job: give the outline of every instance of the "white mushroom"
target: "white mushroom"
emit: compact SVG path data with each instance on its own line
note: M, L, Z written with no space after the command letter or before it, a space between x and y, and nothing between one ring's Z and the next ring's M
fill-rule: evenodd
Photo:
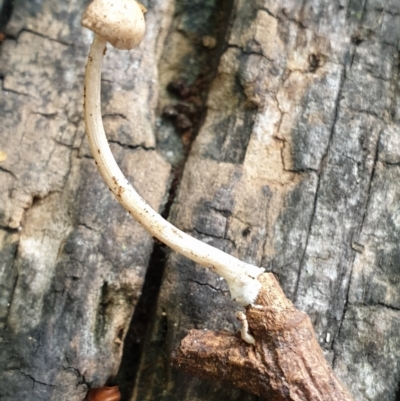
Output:
M143 13L145 8L134 0L95 0L89 5L84 14L81 22L83 26L95 32L100 37L108 42L117 49L124 50L129 50L138 46L143 38L145 31L145 23Z
M177 252L206 267L210 268L225 279L229 286L232 298L244 306L254 303L259 293L261 285L257 278L265 269L245 263L232 256L225 253L190 236L176 228L154 211L129 183L118 166L110 150L102 122L100 101L101 65L107 42L121 49L130 49L139 44L144 34L144 27L143 8L134 0L95 0L89 6L82 20L82 24L96 33L89 53L85 78L85 124L91 150L103 178L116 197L126 210L155 237Z

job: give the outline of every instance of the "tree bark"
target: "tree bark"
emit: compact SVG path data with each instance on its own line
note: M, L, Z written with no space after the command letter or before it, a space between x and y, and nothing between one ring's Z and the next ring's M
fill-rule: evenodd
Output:
M181 229L246 261L264 267L277 277L287 297L310 316L319 343L334 371L357 401L397 400L400 377L400 279L399 254L400 224L400 99L399 76L400 3L396 0L380 1L255 0L191 1L153 0L145 3L147 27L145 42L133 53L108 50L103 76L103 115L109 138L118 161L139 192ZM130 343L145 340L132 394L124 400L253 400L257 398L227 384L192 377L170 366L170 354L191 329L235 332L240 328L234 314L237 307L229 298L226 284L212 273L157 245L116 203L96 171L85 140L82 116L83 70L91 36L78 24L86 2L45 0L38 2L16 0L1 48L0 151L0 397L9 400L83 400L89 387L103 385L118 374L125 336ZM144 287L142 321L150 322L146 335L137 333L134 325L127 334L148 266L155 276L162 273L164 251L168 255L159 296Z
M15 1L13 12L5 31L7 37L1 48L1 64L2 86L0 100L1 125L0 142L1 157L0 170L0 249L1 315L0 398L10 400L84 400L89 387L102 385L117 375L126 334L134 308L138 300L153 247L153 240L115 201L97 172L84 135L83 110L83 76L91 35L79 25L85 2L77 1L60 2L56 1L31 2ZM133 52L118 52L109 48L103 76L103 111L106 127L115 156L129 178L148 201L158 210L165 204L170 178L170 166L157 151L154 131L157 100L157 64L161 45L164 41L162 26L169 17L168 4L160 1L149 14L147 36L140 49Z

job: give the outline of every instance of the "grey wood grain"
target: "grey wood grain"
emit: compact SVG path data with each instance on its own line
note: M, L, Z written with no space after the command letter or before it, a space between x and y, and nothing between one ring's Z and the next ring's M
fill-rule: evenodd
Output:
M129 54L108 50L103 73L103 114L113 151L130 179L147 200L160 210L167 200L173 165L176 190L168 219L183 230L238 257L275 273L286 293L300 309L310 314L321 346L340 379L345 382L357 401L398 400L400 379L399 292L400 119L399 61L400 47L400 5L397 0L277 1L147 1L147 33L144 45ZM82 79L90 37L78 24L86 2L16 1L0 52L0 303L0 397L9 400L82 400L89 386L101 385L118 371L124 338L140 292L153 247L153 240L120 208L98 176L85 141L82 114ZM169 254L155 313L148 316L150 326L131 400L252 400L256 399L225 384L196 379L170 367L169 353L190 328L237 331L238 325L225 283L220 278L176 254ZM198 131L184 132L182 138L161 115L164 106L182 103L196 113ZM192 92L189 98L174 97L166 88L170 82L183 77Z
M62 2L47 0L42 2L16 1L11 19L6 29L7 38L1 46L0 147L2 158L0 165L0 286L0 398L7 400L84 400L88 387L102 385L118 372L124 340L134 308L140 296L141 289L154 241L116 202L99 176L86 144L82 114L84 66L92 35L79 26L85 2L77 1ZM142 48L149 51L145 58L143 50L118 54L110 49L106 58L103 79L103 111L111 145L121 167L137 188L156 209L161 209L166 200L170 178L170 166L156 150L154 109L158 99L156 82L159 41L163 42L163 30L158 26L169 19L168 4L155 2L147 18L150 26Z
M320 343L338 375L347 385L357 400L397 400L400 375L398 360L400 351L397 333L399 329L398 231L396 219L400 206L398 192L399 114L399 70L400 6L397 2L351 1L256 1L251 3L238 0L233 3L229 34L208 97L207 117L193 145L170 219L178 227L249 262L264 266L277 275L286 293L300 308L311 316ZM190 400L249 399L234 389L188 377L168 367L168 354L190 328L235 331L234 306L228 299L226 286L213 274L171 253L158 303L156 321L143 354L142 371L137 380L138 388L133 400Z

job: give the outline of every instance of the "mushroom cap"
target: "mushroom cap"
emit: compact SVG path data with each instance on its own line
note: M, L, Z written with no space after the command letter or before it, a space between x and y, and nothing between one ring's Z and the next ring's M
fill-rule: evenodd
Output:
M122 50L129 50L139 45L145 33L145 23L143 13L143 9L140 4L133 0L94 0L88 7L84 14L81 22L83 26L93 31L98 35L106 40L113 46Z

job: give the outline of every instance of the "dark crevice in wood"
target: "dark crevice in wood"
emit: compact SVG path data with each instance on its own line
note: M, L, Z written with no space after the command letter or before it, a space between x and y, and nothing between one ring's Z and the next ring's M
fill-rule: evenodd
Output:
M387 168L393 167L395 168L400 167L400 162L393 162L381 160L378 161L383 164Z
M365 220L368 211L371 198L372 184L374 180L377 165L379 157L379 145L380 141L381 133L379 133L375 149L374 161L369 181L366 195L366 199L364 211L359 231L359 235L361 235Z
M277 18L277 16L269 9L265 6L262 7L257 10L264 11L270 16L274 18Z
M84 223L81 222L78 224L78 228L79 226L84 227L88 230L91 231L96 231L95 229L91 227Z
M396 396L395 401L400 401L400 382L399 380L398 388L396 394Z
M170 193L162 215L167 218L183 175L184 168L193 143L197 136L205 120L207 113L206 105L210 86L216 74L220 58L225 50L223 45L227 27L228 18L225 22L225 27L219 28L217 43L219 43L214 50L209 52L208 59L209 63L204 64L205 75L200 75L193 85L187 88L188 91L197 91L201 99L201 106L195 106L196 112L194 118L192 127L187 130L189 139L184 147L184 155L183 159L178 165L173 168ZM168 84L168 90L177 96L179 100L185 100L185 96L180 96L179 91L177 91L173 81ZM231 3L231 0L222 2L221 7L223 14L230 15L230 11L226 11L227 7L225 3ZM179 126L175 123L175 130L182 131ZM183 130L182 137L185 137L185 130ZM230 4L229 9L233 8ZM164 110L164 118L165 116L165 108Z
M3 0L3 5L0 11L0 32L3 32L7 24L11 17L13 10L14 4L14 0Z
M241 53L249 56L250 55L254 55L262 57L272 63L273 61L273 60L269 58L264 54L261 52L254 51L250 51L243 49L244 48L236 44L228 44L226 47L226 49L236 49L240 51Z
M340 83L335 105L334 116L329 139L325 152L321 159L320 167L318 176L318 180L315 194L313 206L313 210L311 215L310 222L307 232L307 237L305 243L304 250L302 256L300 260L298 273L293 296L293 302L296 303L301 276L306 254L312 227L314 218L316 214L316 210L318 201L318 196L322 174L326 162L333 138L334 133L339 112L341 97L342 99L342 92L346 78L346 72L344 68L341 74Z
M377 139L375 149L374 161L373 165L369 179L367 191L366 196L365 205L358 233L358 239L361 236L363 229L366 216L368 211L371 198L372 185L374 180L376 169L377 164L379 160L379 147L381 132L380 132ZM337 353L334 346L333 346L335 338L339 337L341 332L348 307L349 303L349 298L351 283L352 280L354 263L356 258L356 250L353 254L351 266L349 276L348 285L346 291L346 298L345 298L343 310L340 322L339 321L338 329L334 336L332 343L333 358L332 362L332 366L335 367L337 358Z
M292 22L296 24L299 28L303 29L307 29L309 28L305 25L304 24L302 20L298 20L289 16L285 11L287 10L283 9L282 10L282 14L287 20ZM303 15L304 11L305 3L306 5L306 0L302 0L302 3L300 11L300 15ZM279 20L279 17L278 18Z
M84 374L83 374L76 368L72 366L67 366L69 367L63 367L63 370L68 371L72 371L75 376L79 379L78 383L80 384L84 384L87 388L90 388L92 384L87 381ZM65 358L69 363L67 354L65 354Z
M14 228L6 226L4 226L0 225L0 230L2 230L10 234L15 233L16 233L20 230L18 228Z
M383 308L386 308L396 312L400 312L400 308L398 307L397 307L381 302L380 302L375 305Z
M15 180L19 180L18 179L13 172L3 167L0 167L0 172L7 173L5 174L10 174Z
M212 291L219 292L225 295L229 295L229 291L224 291L223 289L213 286L212 285L208 283L204 283L196 280L189 280L189 281L198 285L204 287L204 286L210 288Z
M353 254L351 266L349 276L348 285L346 291L346 296L342 313L341 319L338 326L338 329L334 336L332 343L332 350L334 355L332 362L332 366L335 367L337 357L337 353L334 346L333 346L335 338L339 337L344 321L349 303L349 297L354 264L356 256L356 250ZM371 190L374 179L376 168L378 161L379 153L380 133L377 139L375 150L374 161L371 173L369 179L364 211L362 216L362 220L360 226L358 236L359 237L361 236L371 197ZM340 282L342 282L343 278L342 276Z
M40 385L52 387L56 387L54 385L42 382L37 380L32 376L26 373L25 373L19 369L19 372L24 376L30 379L33 383L33 385L39 384Z
M343 68L341 75L338 93L337 95L334 113L334 116L332 125L329 139L328 144L326 148L325 154L323 155L321 159L320 170L320 175L322 174L323 168L325 164L326 162L327 164L327 158L329 153L333 138L337 121L339 116L340 103L342 99L342 93L345 81L346 81L346 70L347 69Z
M136 377L139 367L143 346L150 329L152 318L155 314L156 302L160 288L165 264L165 246L157 242L154 246L148 269L146 274L141 296L137 305L133 316L125 339L122 359L119 371L116 380L120 387L122 401L129 401L132 393Z
M18 36L12 39L15 39L17 42L19 38L23 33L29 33L54 42L58 43L64 46L75 46L75 44L58 40L35 31L27 28L25 28L18 32Z
M315 193L313 201L313 207L308 228L307 232L307 236L304 247L303 252L301 256L296 282L294 288L293 296L291 298L295 305L297 299L298 291L303 267L306 254L311 233L312 226L316 212L318 198L318 194L320 187L321 178L321 174L318 174L318 179Z
M2 85L2 90L5 92L7 92L15 94L20 96L24 96L29 97L35 99L37 99L31 95L11 89L8 88L4 86L4 76L2 80L1 79Z
M147 151L155 150L155 148L153 147L147 147L143 145L133 145L125 144L119 141L113 140L109 140L109 143L115 144L125 149L127 149L134 150L139 149Z
M400 111L399 111L396 103L396 99L399 95L400 91L400 49L396 49L394 53L394 59L395 61L393 67L391 87L390 102L390 108L389 106L390 113L390 117L391 121L395 124L399 121L400 117Z
M195 228L194 227L191 231L187 231L187 233L191 233L194 237L196 233L198 237L199 236L209 238L215 238L215 239L228 241L233 245L235 249L237 248L235 243L233 240L229 239L224 236L213 235L212 233L208 233L202 232L202 231Z
M120 387L121 395L121 401L130 401L136 378L139 373L141 359L147 337L151 331L155 320L158 295L160 290L164 271L167 251L165 246L156 240L145 278L141 296L135 310L125 339L122 360L116 379ZM211 51L203 49L199 51L207 52L207 59L204 65L205 74L199 77L189 90L197 90L196 85L199 85L201 105L196 107L197 112L195 116L188 141L184 147L184 156L181 162L173 168L171 185L169 191L167 201L161 214L164 218L168 219L172 205L175 199L177 191L181 181L185 165L191 149L192 144L204 122L207 114L206 103L211 84L216 74L220 58L224 50L223 45L227 32L229 20L233 6L232 0L225 0L219 4L221 15L224 23L214 21L215 26L211 29L217 32L217 46ZM223 291L213 287L215 291ZM208 284L196 283L200 285L210 285ZM179 92L177 96L179 101Z
M14 281L12 287L12 291L10 291L9 300L8 304L9 304L6 316L4 318L5 325L4 328L4 332L8 331L7 330L7 324L9 313L11 309L11 306L14 294L17 286L19 274L16 265L20 241L18 239L18 242L15 248L14 254L13 257L13 262L11 268L15 273Z

